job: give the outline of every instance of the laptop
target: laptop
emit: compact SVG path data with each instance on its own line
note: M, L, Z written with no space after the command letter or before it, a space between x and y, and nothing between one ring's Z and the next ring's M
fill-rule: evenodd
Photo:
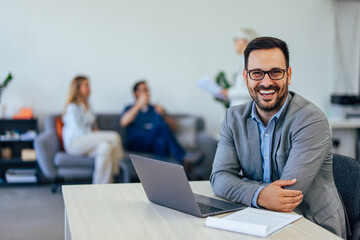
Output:
M148 199L153 203L177 210L186 213L199 217L204 217L239 210L246 208L246 205L237 204L216 199L193 193L182 165L175 164L130 154L130 157L146 194Z

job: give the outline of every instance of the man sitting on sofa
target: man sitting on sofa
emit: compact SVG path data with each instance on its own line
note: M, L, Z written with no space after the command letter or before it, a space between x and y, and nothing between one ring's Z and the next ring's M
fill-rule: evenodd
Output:
M153 153L161 157L167 157L171 153L178 163L188 166L197 163L200 159L200 155L197 153L187 153L178 142L173 133L176 129L176 123L173 118L167 115L163 107L157 104L154 105L150 104L150 92L148 87L146 81L138 81L133 88L133 92L135 99L135 103L126 107L120 120L121 127L124 127L126 132L124 141L124 145L127 150L142 152Z

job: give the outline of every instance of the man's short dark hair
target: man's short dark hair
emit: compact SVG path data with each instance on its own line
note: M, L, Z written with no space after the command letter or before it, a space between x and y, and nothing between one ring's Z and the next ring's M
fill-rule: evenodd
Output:
M245 64L245 69L248 69L248 59L251 52L255 50L279 48L283 53L284 57L285 57L286 67L287 69L289 66L289 54L288 47L285 41L272 37L258 37L260 38L256 38L249 43L246 48L244 52Z
M139 85L144 84L146 84L146 81L145 80L141 80L139 81L134 84L133 90L134 94L138 89Z

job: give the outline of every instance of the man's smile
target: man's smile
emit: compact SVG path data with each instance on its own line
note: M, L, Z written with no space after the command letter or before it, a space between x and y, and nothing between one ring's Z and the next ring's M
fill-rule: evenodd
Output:
M269 89L265 90L261 89L257 89L257 91L261 96L262 100L266 101L267 102L272 100L274 96L277 91L276 89Z

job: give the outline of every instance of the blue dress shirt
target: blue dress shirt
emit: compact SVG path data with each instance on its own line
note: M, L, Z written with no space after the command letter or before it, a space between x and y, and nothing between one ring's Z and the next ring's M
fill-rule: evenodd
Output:
M261 151L262 160L263 174L263 182L267 183L271 183L271 158L273 134L278 120L282 112L283 112L288 101L288 98L287 98L280 110L271 118L265 127L258 115L254 101L252 108L251 116L254 121L258 124L260 137ZM260 192L265 186L260 186L255 193L252 199L252 206L259 208L257 204L257 199Z

